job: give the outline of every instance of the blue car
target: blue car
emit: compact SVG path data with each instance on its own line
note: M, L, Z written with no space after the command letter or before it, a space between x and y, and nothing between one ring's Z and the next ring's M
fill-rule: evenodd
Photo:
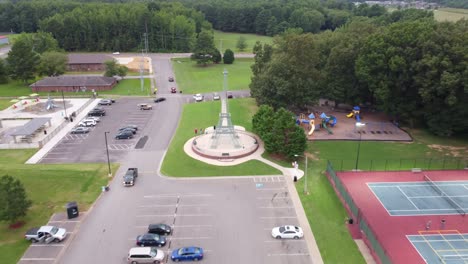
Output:
M176 262L181 261L197 261L203 259L203 249L199 247L184 247L182 248L176 249L172 252L171 259Z

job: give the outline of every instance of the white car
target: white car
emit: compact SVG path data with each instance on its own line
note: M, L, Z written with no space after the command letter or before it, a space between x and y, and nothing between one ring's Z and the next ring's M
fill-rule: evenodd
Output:
M81 121L83 121L92 120L96 122L100 122L100 118L95 116L87 116L89 117L85 117L87 118Z
M85 120L87 119L83 120L77 125L80 127L91 127L96 126L97 122L96 124L96 121L92 120Z
M195 94L193 97L197 103L198 102L203 101L204 97L202 94Z
M303 237L303 232L302 228L296 226L290 225L286 225L284 226L276 227L272 229L272 235L273 237L278 239L285 238L291 238L298 239Z
M214 93L213 96L213 100L220 100L220 95L218 93Z

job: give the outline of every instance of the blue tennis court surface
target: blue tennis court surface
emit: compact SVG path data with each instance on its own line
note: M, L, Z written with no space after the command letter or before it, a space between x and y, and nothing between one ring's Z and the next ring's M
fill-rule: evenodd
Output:
M428 264L438 264L442 263L449 264L464 264L468 263L468 234L463 234L459 233L453 234L437 233L439 234L411 235L406 236L409 240Z
M423 181L421 182L400 182L378 183L367 183L369 187L390 215L395 216L434 215L447 215L460 214L465 215L468 211L468 181L439 181L431 182Z

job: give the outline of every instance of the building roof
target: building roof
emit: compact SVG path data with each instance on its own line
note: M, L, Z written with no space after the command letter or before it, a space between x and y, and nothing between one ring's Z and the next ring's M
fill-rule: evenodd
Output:
M28 136L33 134L42 126L51 120L51 118L50 117L46 117L44 118L34 118L12 133L10 134L13 136Z
M105 86L112 85L115 81L115 77L93 76L61 76L57 77L47 77L30 85L30 87L41 87L48 86L46 87L57 86L79 86L83 87L90 86Z
M94 54L72 53L73 54L68 54L68 64L102 64L106 61L113 60L114 58L110 56L102 54L98 54L98 53Z

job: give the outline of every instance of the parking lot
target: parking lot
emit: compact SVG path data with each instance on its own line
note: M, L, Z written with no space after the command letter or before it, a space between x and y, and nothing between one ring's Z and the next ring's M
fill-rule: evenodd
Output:
M139 199L134 217L134 225L132 234L127 239L128 248L134 247L137 235L145 233L149 224L164 223L173 226L173 234L169 236L167 245L161 249L165 251L167 258L175 248L187 246L201 246L205 252L203 263L228 263L311 263L305 240L301 239L278 240L271 236L271 229L276 226L285 225L298 225L297 217L286 187L283 176L267 176L242 179L192 180L182 180L184 184L192 187L190 191L180 189L179 192L157 194L156 192L147 193ZM211 189L203 193L202 189Z
M147 134L146 128L147 124L158 109L158 104L153 103L151 99L147 98L140 99L136 98L124 98L109 106L101 106L106 112L105 116L99 117L100 120L95 127L89 127L90 132L86 134L73 134L69 133L42 158L41 163L61 163L84 162L107 162L105 139L104 132L109 132L107 135L108 149L109 149L111 161L119 161L121 157L125 155L127 151L134 148L139 139ZM138 126L137 132L132 139L116 139L114 138L119 128L130 124ZM154 106L152 110L139 110L138 104L142 102L148 103ZM77 126L80 120L75 120Z

